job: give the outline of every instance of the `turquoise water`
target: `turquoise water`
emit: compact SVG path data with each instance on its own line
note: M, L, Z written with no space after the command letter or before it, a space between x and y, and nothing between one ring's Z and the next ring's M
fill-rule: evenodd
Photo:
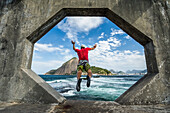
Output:
M91 86L88 88L87 89L86 82L87 82L86 80L82 80L81 87L81 91L79 92L76 91L76 86L77 80L76 76L66 75L40 75L46 82L62 95L68 99L77 100L89 100L112 101L116 99L143 76L139 75L128 75L110 76L101 76L98 78L92 78L91 81Z

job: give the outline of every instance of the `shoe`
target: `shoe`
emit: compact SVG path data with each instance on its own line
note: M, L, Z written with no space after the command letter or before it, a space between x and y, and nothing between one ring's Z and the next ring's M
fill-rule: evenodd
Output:
M82 79L80 79L77 81L76 90L79 92L81 88L80 86Z
M91 81L89 76L87 74L87 87L90 87L90 81Z

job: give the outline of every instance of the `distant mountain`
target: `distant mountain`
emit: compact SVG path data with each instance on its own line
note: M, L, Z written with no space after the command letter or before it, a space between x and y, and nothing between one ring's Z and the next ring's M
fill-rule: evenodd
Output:
M75 75L77 71L76 71L77 69L78 59L75 57L66 62L60 67L58 69L54 69L49 71L46 73L44 74L47 75ZM99 67L91 66L91 69L93 74L104 75L111 75L112 73L106 69L104 69ZM87 75L87 73L85 72L82 73L85 75Z
M122 71L118 71L117 74L124 74L126 73Z
M115 72L112 68L110 71L112 73L116 73L116 70Z
M129 70L125 72L127 73L147 73L147 69L143 70L130 70L132 71Z
M147 73L147 69L144 70L139 73Z
M75 72L77 69L78 59L75 57L66 62L60 67L58 69L54 69L49 71L46 73L44 74L49 75L69 75L73 73L75 73Z

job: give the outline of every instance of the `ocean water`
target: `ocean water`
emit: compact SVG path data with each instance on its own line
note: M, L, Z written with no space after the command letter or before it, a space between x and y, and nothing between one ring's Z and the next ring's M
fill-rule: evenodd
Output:
M40 75L44 80L58 92L66 98L68 99L77 100L92 100L109 101L113 101L126 91L126 90L139 80L142 76L143 75L126 75L108 76L101 76L98 78L91 78L91 85L89 88L86 86L87 80L82 80L81 85L81 91L79 92L76 91L76 86L77 80L76 76L68 75Z

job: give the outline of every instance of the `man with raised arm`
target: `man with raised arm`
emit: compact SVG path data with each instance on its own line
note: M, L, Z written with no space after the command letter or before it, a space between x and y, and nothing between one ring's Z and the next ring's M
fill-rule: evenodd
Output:
M73 45L73 51L74 49L76 53L77 52L79 58L79 62L77 68L77 81L76 90L79 91L80 91L81 86L80 88L80 86L82 79L80 78L83 71L84 70L88 73L87 78L87 87L90 87L90 82L92 75L92 74L89 63L88 56L88 51L90 50L94 50L96 48L97 44L95 44L92 48L88 48L88 46L86 49L84 45L81 45L81 49L76 49L75 46L75 42L73 41L71 41Z

